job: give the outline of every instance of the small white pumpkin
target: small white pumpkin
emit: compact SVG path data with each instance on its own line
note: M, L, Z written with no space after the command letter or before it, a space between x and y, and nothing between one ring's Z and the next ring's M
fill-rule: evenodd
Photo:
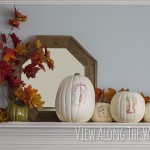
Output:
M123 91L124 92L119 92L115 94L111 101L110 110L111 110L111 114L115 121L125 123L131 122L132 123L136 123L142 120L143 116L144 116L145 108L145 102L142 96L139 94L135 92Z
M148 102L147 104L146 102L145 108L144 121L146 122L150 122L150 102Z
M61 121L68 122L85 122L89 121L93 114L95 106L95 95L94 88L90 80L86 77L79 74L74 74L76 75L66 77L61 83L58 89L56 97L55 105L56 109L56 113L58 117Z
M110 112L110 104L106 103L96 103L95 106L94 114L93 114L92 118L91 118L93 122L112 122L113 119Z

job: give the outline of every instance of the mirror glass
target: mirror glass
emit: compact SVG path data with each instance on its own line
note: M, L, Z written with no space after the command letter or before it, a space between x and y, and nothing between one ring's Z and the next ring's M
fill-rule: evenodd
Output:
M44 66L46 70L46 72L44 72L41 68L37 73L35 78L32 78L28 79L22 72L21 77L21 78L27 85L31 84L33 88L39 89L38 90L42 97L42 100L45 101L44 107L48 107L53 108L55 107L55 99L58 87L61 82L66 76L70 76L75 74L76 73L80 73L81 75L85 75L85 68L69 51L65 48L48 48L48 51L50 51L51 57L54 61L54 69L53 71L48 68L46 64ZM28 60L22 65L23 69L26 65L30 64L30 60Z

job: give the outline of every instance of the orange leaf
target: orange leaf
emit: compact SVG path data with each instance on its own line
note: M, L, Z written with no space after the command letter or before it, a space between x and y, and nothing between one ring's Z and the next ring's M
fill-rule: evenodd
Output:
M27 16L24 15L20 12L14 7L14 15L16 19L17 17L18 21L23 22L27 20Z
M99 88L95 88L95 100L98 101L99 101L102 96L103 96L104 92L103 90Z
M108 98L106 99L110 101L111 101L112 97L116 94L116 90L115 90L112 88L108 88L108 92L106 92L104 93L104 97Z
M25 94L23 90L23 86L21 85L18 89L17 87L14 93L16 97L17 96L20 100L21 99L26 96L25 95Z
M9 19L9 24L14 27L19 28L19 21L15 19Z
M29 85L28 87L24 87L24 89L21 85L18 89L15 90L15 95L26 104L29 105L30 108L37 107L37 109L42 109L43 107L44 101L41 100L41 98L42 98L40 94L37 93L38 90L31 87L33 86Z
M28 87L24 89L24 91L28 96L29 94L30 100L26 101L23 102L27 103L30 107L30 108L37 107L37 109L41 109L44 107L42 106L44 103L45 102L40 99L42 98L40 94L37 93L38 90L31 87L31 85L28 86Z
M146 96L141 92L141 96L144 98L145 102L146 103L150 102L150 97Z
M12 49L5 47L4 50L4 54L3 52L2 57L3 61L8 62L12 62L10 61L16 59L16 57L13 49Z

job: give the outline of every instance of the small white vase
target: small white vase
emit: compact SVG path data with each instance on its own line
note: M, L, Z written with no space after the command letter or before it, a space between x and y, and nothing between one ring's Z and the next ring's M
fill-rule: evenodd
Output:
M93 122L112 122L113 120L113 119L110 112L110 104L106 103L96 103L95 106L94 114L93 114L92 118L91 118Z

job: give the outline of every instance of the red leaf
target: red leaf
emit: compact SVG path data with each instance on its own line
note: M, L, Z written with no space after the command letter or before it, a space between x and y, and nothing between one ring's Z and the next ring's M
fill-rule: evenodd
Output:
M13 77L8 77L7 79L8 83L11 88L15 88L20 87L21 83L23 86L24 82L20 80L17 76L11 76Z
M42 64L42 60L40 54L37 52L35 52L31 54L29 58L31 59L31 62L35 64L36 63L37 65L40 61Z
M40 68L36 67L35 68L36 64L30 64L26 66L24 70L23 68L23 71L26 75L29 80L30 76L31 78L35 78L36 73L37 73Z
M21 61L16 59L15 62L16 65L18 65L22 62Z
M36 64L37 65L45 71L44 65L42 64L43 62L41 54L39 52L35 52L31 54L29 58L31 59L32 64Z
M4 48L3 47L3 43L1 41L0 43L0 49Z
M6 35L1 33L1 36L3 43L6 43Z
M54 68L54 62L50 57L50 51L47 51L47 47L45 45L45 55L44 53L45 58L45 62L46 62L48 67L50 67L48 68L53 70Z
M22 42L21 41L17 36L15 33L11 33L13 34L10 34L10 36L12 39L14 44L14 48L16 48L18 43Z
M45 57L48 57L49 53L45 44L45 55L44 53Z
M5 62L1 61L0 64L0 84L3 84L5 79L8 77L14 76L13 75L14 72L13 65L11 65Z
M17 59L13 59L12 61L11 59L11 63L15 63L15 65L20 65L21 61Z
M29 41L26 45L27 50L30 50L31 47L31 43Z
M52 69L53 71L54 67L54 65L50 60L49 62L48 60L47 65L49 68L50 69Z

